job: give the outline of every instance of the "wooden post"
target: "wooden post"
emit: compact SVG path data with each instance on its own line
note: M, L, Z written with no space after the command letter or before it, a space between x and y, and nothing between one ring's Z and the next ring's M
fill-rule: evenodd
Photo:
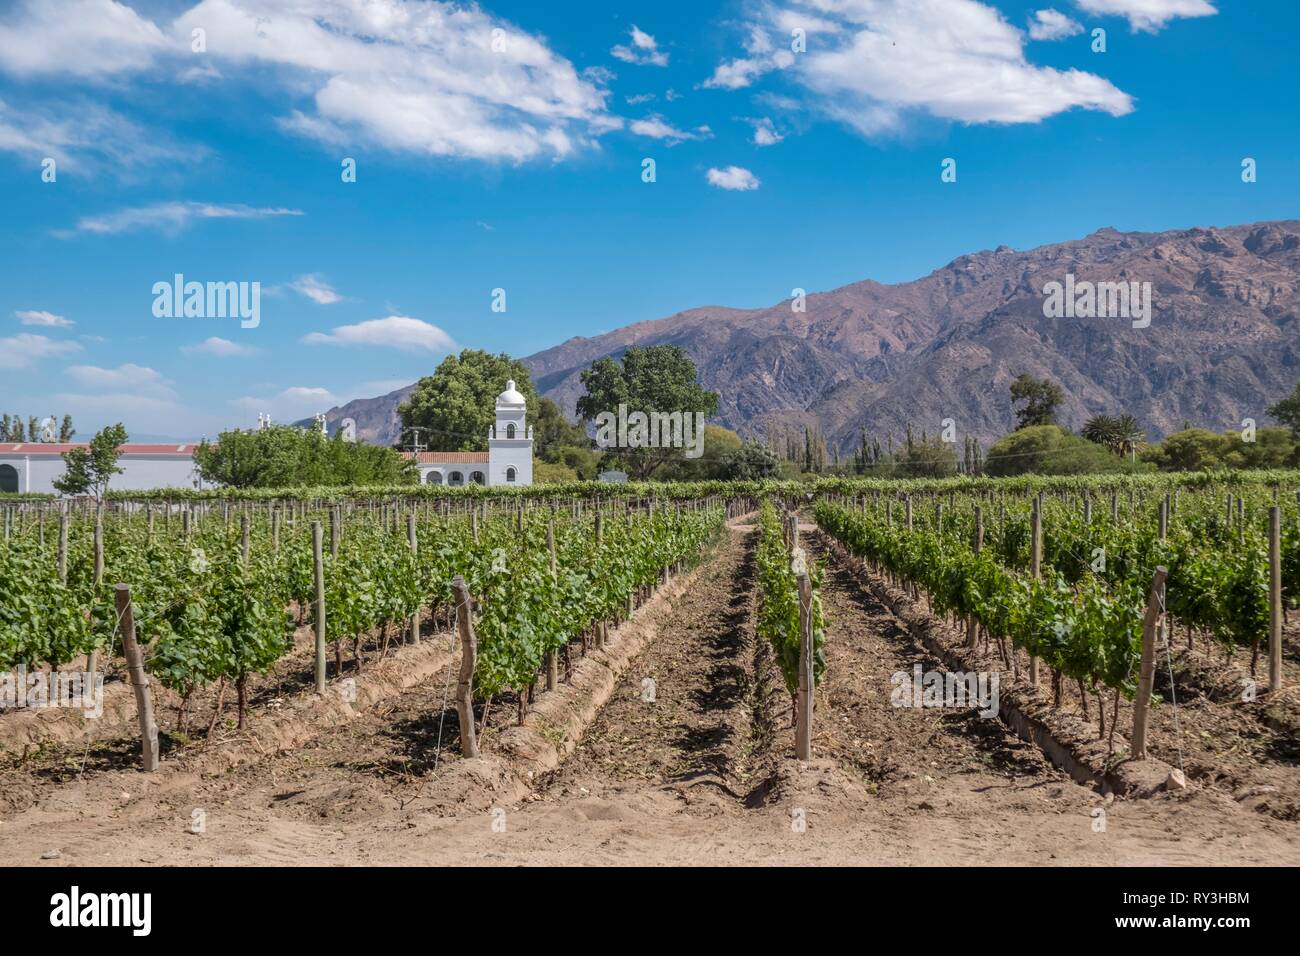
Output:
M418 553L418 541L416 516L413 510L407 517L407 532L410 549L414 558ZM410 621L408 643L413 644L419 643L420 638L419 625L419 611L418 606Z
M1037 580L1041 575L1042 539L1041 494L1035 499L1031 517L1031 576ZM1030 658L1029 679L1032 685L1037 687L1039 672L1039 659L1031 654Z
M1163 613L1164 591L1167 569L1159 565L1153 578L1144 619L1140 672L1134 711L1132 741L1132 758L1136 760L1146 759L1146 728L1154 677L1154 662L1157 625Z
M312 521L312 528L315 602L314 609L315 635L315 678L316 692L322 696L326 689L326 621L325 588L323 561L323 529L320 521Z
M909 494L905 498L905 516L906 528L910 533L913 529L912 497Z
M797 575L800 624L800 660L796 718L795 750L797 759L804 761L810 760L812 755L814 688L814 638L812 628L812 593L810 581L806 571Z
M115 588L115 603L122 635L123 645L130 681L135 695L142 738L142 751L143 769L148 772L156 771L159 761L158 727L155 722L148 678L145 672L142 653L136 639L133 611L129 585L119 583ZM92 688L95 681L92 675Z
M975 524L973 549L976 554L981 553L984 533L982 508L975 505L974 512L974 520ZM966 648L973 648L977 645L978 625L975 613L968 614Z
M1270 592L1269 670L1269 692L1280 692L1282 675L1282 628L1283 622L1281 556L1281 513L1279 505L1270 507L1269 538Z
M472 700L472 681L476 663L477 650L472 618L471 599L462 575L457 575L451 583L456 603L457 624L461 642L461 659L456 698L456 705L460 730L462 755L466 757L479 757Z
M1159 507L1158 530L1158 534L1159 540L1163 541L1167 538L1168 528L1169 506L1169 499L1167 495L1160 503Z
M59 532L57 562L58 573L60 581L66 585L68 573L68 542L69 522L67 512L62 512L59 516Z
M341 519L340 506L335 505L330 508L330 548L332 557L337 558L341 539Z
M281 518L281 513L279 508L273 506L271 517L271 525L272 543L273 551L278 554L279 550L279 545Z
M250 558L251 545L250 536L250 516L245 512L241 517L241 548L242 562L245 567L248 565Z
M558 663L555 649L551 648L545 652L544 659L546 674L545 680L547 692L556 689L558 681ZM557 562L554 526L553 520L548 523L547 530L547 542L550 558L550 572L553 583L557 577ZM599 514L596 521L599 529Z

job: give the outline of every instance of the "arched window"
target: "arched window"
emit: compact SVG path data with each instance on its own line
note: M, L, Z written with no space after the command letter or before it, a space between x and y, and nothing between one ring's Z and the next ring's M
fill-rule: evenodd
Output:
M448 485L453 486L460 486L464 484L464 478L462 473L458 471L452 471L448 477Z
M516 427L514 423L508 423L506 429L506 439L514 439L516 436Z
M426 483L433 485L439 485L443 484L443 473L437 470L431 470L426 477Z
M13 466L6 464L0 465L0 492L18 493L19 489L19 479L17 470Z
M517 474L515 467L512 466L507 468L506 473L506 482L515 482Z
M475 471L470 474L469 478L471 483L482 485L486 483L484 473L481 471Z

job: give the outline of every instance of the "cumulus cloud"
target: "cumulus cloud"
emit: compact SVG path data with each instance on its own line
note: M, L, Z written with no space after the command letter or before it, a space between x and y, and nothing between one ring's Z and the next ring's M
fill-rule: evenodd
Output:
M266 396L247 396L232 400L231 405L244 411L250 415L268 412L276 422L290 422L323 412L339 403L337 397L327 387L293 386Z
M125 4L110 0L61 0L58 4L44 0L21 0L7 16L0 20L0 70L22 77L35 77L55 74L99 78L136 71L149 64L160 54L175 47L158 26Z
M109 368L87 365L77 365L67 368L64 373L66 378L84 387L116 393L148 396L168 400L175 399L172 383L156 370L131 363L126 363L114 368Z
M308 274L299 277L290 284L291 288L318 304L325 305L333 304L342 301L343 297L339 294L318 274Z
M394 348L406 351L449 352L456 348L456 344L449 335L437 326L414 318L394 315L385 318L366 321L357 324L334 327L329 333L315 332L304 336L302 342L309 344L326 344L352 346L377 346Z
M1215 15L1218 11L1209 0L1074 0L1081 9L1089 13L1125 17L1134 31L1157 33L1171 20L1179 18L1191 18Z
M171 234L178 233L190 227L195 221L215 219L260 219L285 216L301 216L304 212L295 209L255 207L239 204L222 204L192 201L177 201L122 209L99 216L82 217L73 229L56 231L54 235L66 238L79 233L108 234L155 229Z
M541 156L561 158L621 123L606 111L608 71L579 73L570 61L551 50L546 41L486 12L479 5L427 0L399 3L368 0L200 0L169 23L153 21L117 0L23 0L9 16L0 15L0 71L21 77L75 76L103 80L145 71L178 82L221 83L256 74L261 90L288 100L278 127L334 145L359 145L432 156L521 161ZM653 38L637 32L630 48L649 63L667 57L654 49ZM198 65L190 50L191 32L199 27L207 34L206 58Z
M619 44L612 48L610 52L617 60L637 65L649 65L667 67L670 55L658 49L658 44L654 37L633 25L630 31L631 45Z
M75 322L64 317L44 310L21 310L14 313L21 324L27 326L60 327L67 327L75 325Z
M745 122L749 123L753 128L752 144L760 147L774 145L782 141L785 137L776 130L774 123L770 118L764 117L760 118L746 118Z
M710 185L726 190L739 191L747 191L759 189L760 180L748 169L732 165L721 169L717 168L711 168L707 171L706 178Z
M181 347L182 353L222 358L249 357L259 354L259 350L251 346L244 345L219 337L214 336L208 338L201 343Z
M806 92L814 108L868 136L898 128L911 111L965 123L1032 123L1075 107L1122 115L1133 110L1132 98L1100 76L1075 69L1061 70L1030 64L1024 54L1025 35L1006 21L998 10L978 0L935 0L921 5L905 0L787 0L786 5L766 7L763 21L752 25L745 43L746 56L721 63L704 85L732 89L748 86L765 73L783 71ZM808 51L795 56L789 48L790 31L802 27L808 35Z
M618 123L604 112L608 92L548 47L544 40L492 16L478 6L417 0L398 5L352 0L204 0L176 20L174 32L185 37L194 26L207 30L209 55L230 63L233 73L258 63L278 68L290 92L310 90L314 106L292 111L280 121L282 128L332 144L368 143L395 151L427 155L521 161L544 155L560 159Z
M1050 41L1076 35L1083 31L1083 26L1069 16L1054 9L1049 8L1035 11L1029 23L1029 35L1032 40Z
M0 369L20 369L30 367L43 358L63 356L79 351L81 347L78 343L54 340L42 335L27 333L21 333L14 336L0 338Z
M712 138L712 130L707 126L701 126L692 131L681 130L673 126L658 114L653 114L648 117L631 122L627 128L634 134L664 141L669 147L684 141Z

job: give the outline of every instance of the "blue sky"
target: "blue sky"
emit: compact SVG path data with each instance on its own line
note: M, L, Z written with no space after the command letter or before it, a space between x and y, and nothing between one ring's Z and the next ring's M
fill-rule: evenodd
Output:
M1051 5L989 0L826 0L545 4L498 0L477 6L394 0L62 0L0 3L0 410L26 415L73 414L82 433L120 419L134 435L192 438L255 423L260 411L282 422L405 384L432 370L450 348L479 347L523 356L565 340L702 305L757 306L867 278L893 283L920 276L964 253L1004 244L1020 248L1078 237L1105 226L1142 231L1295 217L1300 148L1294 68L1300 11L1281 0L1056 0ZM179 272L189 280L261 283L260 325L246 329L231 318L156 318L152 287ZM1242 158L1257 160L1258 182L1242 183ZM957 182L941 183L941 162L956 159ZM342 182L341 161L356 159L357 182ZM493 289L505 289L506 312L492 311ZM643 182L643 160L655 160L655 182ZM55 160L55 182L42 181L45 159ZM1105 52L1093 52L1096 28L1105 30Z

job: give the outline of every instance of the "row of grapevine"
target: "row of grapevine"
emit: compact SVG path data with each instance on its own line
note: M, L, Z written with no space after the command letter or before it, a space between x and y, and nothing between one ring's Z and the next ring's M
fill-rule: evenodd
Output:
M792 556L790 534L772 502L765 500L759 508L758 537L755 554L759 592L759 603L756 628L758 636L771 643L791 698L798 692L801 643L800 612L796 564L802 562L812 584L812 630L814 638L814 680L819 683L825 669L825 622L820 595L821 569L805 557L802 550Z

